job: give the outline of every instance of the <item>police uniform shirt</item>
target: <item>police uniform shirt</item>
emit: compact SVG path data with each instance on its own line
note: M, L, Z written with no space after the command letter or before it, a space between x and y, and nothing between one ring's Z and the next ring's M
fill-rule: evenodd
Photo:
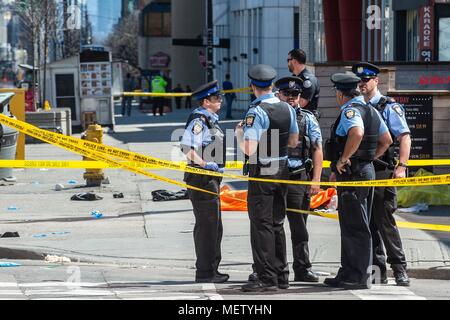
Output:
M307 69L306 68L298 75L293 74L303 80L301 98L305 99L311 103L318 95L318 91L319 87L317 78ZM317 108L317 105L315 105L314 108Z
M191 121L184 132L181 142L181 144L192 148L193 149L198 149L202 147L206 146L212 143L213 139L210 131L205 121L200 118L198 118ZM199 107L193 112L196 113L201 114L208 118L212 125L219 121L219 116L216 114L210 112L203 107Z
M356 103L366 105L365 101L363 96L359 96L349 101L340 108L342 112L340 121L336 131L336 134L340 136L347 136L350 129L354 127L359 127L364 129L364 123L360 113L358 109L350 106L352 103ZM379 134L381 135L389 131L386 125L378 111L376 113L379 117L381 121L380 123Z
M247 140L260 141L261 137L265 131L267 131L270 126L270 121L268 116L266 112L259 106L256 105L261 102L266 103L272 104L281 102L273 93L264 95L257 99L252 102L253 107L250 108L246 115L244 126L244 139ZM289 131L290 134L294 134L299 133L299 130L296 118L295 110L292 107L288 109L291 111L291 123ZM286 159L287 157L278 158L270 159L273 160Z
M387 126L394 136L396 138L403 134L407 133L410 134L410 130L406 120L404 108L400 104L396 103L388 103L385 108L382 115L383 119ZM370 100L370 105L376 106L383 95L378 91L376 95Z
M322 144L323 139L319 123L314 115L307 112L305 112L306 120L306 128L305 135L309 137L312 146L313 145L318 144ZM291 159L290 157L289 162L289 167L292 168L296 168L301 167L302 163L301 159Z

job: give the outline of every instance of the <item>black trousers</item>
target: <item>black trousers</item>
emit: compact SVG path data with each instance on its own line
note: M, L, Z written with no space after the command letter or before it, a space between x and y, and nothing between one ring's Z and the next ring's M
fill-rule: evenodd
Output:
M309 236L307 228L307 223L308 215L287 211L287 216L289 223L291 235L293 254L293 269L295 274L301 274L312 268L309 255L309 248L308 246ZM287 204L287 208L309 211L310 209L310 198L307 192L307 186L303 185L288 185ZM301 177L297 177L297 180L308 180L306 175L302 175Z
M158 111L161 117L163 114L164 102L164 98L159 97L155 97L153 100L153 115L156 116L156 112Z
M191 200L195 217L194 238L195 250L197 259L196 262L196 278L210 278L217 272L219 264L221 260L221 242L223 233L223 229L221 216L220 199L218 195L213 195L206 193L189 189L188 191L190 200ZM221 178L209 176L186 173L184 181L189 185L213 192L218 194L220 190L220 186Z
M286 214L286 207L287 185L283 184L258 182L250 181L248 189L248 210L251 228L250 232L252 251L254 262L254 267L260 280L267 284L277 285L280 282L287 282L289 273L286 254L286 241L283 225ZM276 173L271 175L261 175L260 170L262 169L257 165L250 165L250 177L261 177L271 179L280 179L285 180L289 179L288 170L286 162L282 160Z
M395 187L376 187L374 194L374 199L372 209L372 214L370 226L372 235L373 251L373 264L379 268L382 274L387 272L386 259L391 266L394 272L405 272L407 267L406 258L403 248L398 228L395 220L393 214L397 208L397 196ZM377 180L382 180L392 178L392 172L388 170L375 172ZM386 248L387 255L387 259L383 246Z
M347 281L370 285L371 270L372 262L372 239L369 225L370 223L370 211L373 195L373 188L359 187L338 187L338 201L339 221L341 232L341 268L338 275L342 280ZM350 176L337 174L337 181L366 181L375 179L375 172L372 163L360 163L359 171Z

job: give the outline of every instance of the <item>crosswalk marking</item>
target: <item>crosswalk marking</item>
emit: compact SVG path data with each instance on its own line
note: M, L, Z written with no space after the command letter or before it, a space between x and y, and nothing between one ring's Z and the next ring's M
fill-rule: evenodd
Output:
M356 290L350 291L352 294L363 300L426 300L426 298L417 295L407 288L403 287L397 286L393 279L389 279L388 285L378 285L372 286L371 290Z

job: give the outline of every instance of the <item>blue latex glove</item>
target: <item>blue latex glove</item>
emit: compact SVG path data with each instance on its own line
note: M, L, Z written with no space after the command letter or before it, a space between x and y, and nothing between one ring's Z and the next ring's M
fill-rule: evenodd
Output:
M203 168L207 170L209 170L217 172L219 169L218 164L214 162L207 162Z
M223 168L218 168L218 172L222 174L223 173L225 172L225 169Z
M303 162L301 160L297 159L288 159L288 164L289 168L294 169L300 168L303 164Z

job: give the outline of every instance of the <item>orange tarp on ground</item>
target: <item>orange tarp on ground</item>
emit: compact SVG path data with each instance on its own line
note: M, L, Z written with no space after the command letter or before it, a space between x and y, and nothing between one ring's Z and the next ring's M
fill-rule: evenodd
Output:
M232 190L227 186L222 186L220 195L221 203L221 211L248 211L247 204L247 190ZM331 200L334 195L337 195L337 191L333 188L329 188L328 190L324 190L320 192L316 195L311 198L311 209L316 209L323 205L325 205Z

